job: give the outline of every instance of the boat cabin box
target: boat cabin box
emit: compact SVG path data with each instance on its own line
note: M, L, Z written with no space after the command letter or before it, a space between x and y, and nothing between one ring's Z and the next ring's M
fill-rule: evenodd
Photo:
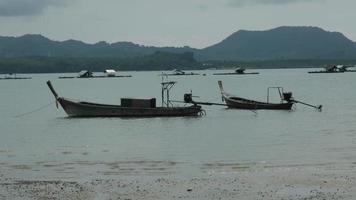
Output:
M125 98L121 98L121 106L124 107L130 107L147 108L155 108L156 106L156 98L146 99L141 99Z

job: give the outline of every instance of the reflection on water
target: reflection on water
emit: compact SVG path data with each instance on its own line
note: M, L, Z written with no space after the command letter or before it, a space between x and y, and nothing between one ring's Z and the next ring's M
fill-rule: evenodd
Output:
M352 91L356 81L354 73L338 74L307 74L305 68L296 70L260 70L261 75L239 76L211 76L212 71L204 71L208 76L182 77L171 77L179 83L172 90L172 99L181 100L186 92L193 91L194 95L200 96L200 101L221 102L217 84L218 79L224 81L225 90L242 97L266 100L266 87L273 86L281 86L293 92L295 98L315 104L323 104L323 113L297 104L295 111L258 111L257 115L250 111L232 110L217 106L204 107L208 115L202 117L154 118L83 118L66 118L62 108L58 110L53 106L32 114L16 118L14 116L36 109L54 100L45 83L46 80L51 80L58 93L66 97L102 103L118 104L121 97L160 97L160 81L159 72L132 72L133 78L117 79L93 79L89 80L75 79L62 80L57 78L61 74L33 75L33 80L1 81L0 90L1 97L0 104L0 166L3 171L17 177L36 178L46 176L61 178L131 175L140 174L174 174L178 175L194 173L230 172L248 170L284 167L324 167L354 169L356 164L350 161L355 160L356 124L356 93Z

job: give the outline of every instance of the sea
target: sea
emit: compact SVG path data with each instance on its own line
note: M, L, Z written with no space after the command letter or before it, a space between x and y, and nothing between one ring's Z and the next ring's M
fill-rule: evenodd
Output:
M356 172L356 73L316 74L307 74L313 69L262 69L249 72L261 72L257 75L235 75L217 76L212 73L230 72L226 70L210 70L194 71L202 75L190 76L176 76L162 77L166 80L177 82L170 92L171 100L183 101L183 94L192 92L196 101L222 103L218 85L219 80L223 81L225 91L240 97L266 101L268 87L283 87L284 91L292 91L294 99L315 105L322 105L322 111L299 104L295 104L292 111L261 110L257 111L228 109L224 106L202 106L207 115L196 117L111 118L69 118L61 107L56 108L55 100L45 82L50 80L59 95L71 99L101 103L120 104L120 98L157 98L157 105L161 105L161 71L140 72L132 71L119 73L133 76L129 78L59 79L60 76L73 76L77 74L24 74L33 78L26 80L0 80L0 172L7 177L24 180L89 180L99 178L113 178L135 176L155 176L166 175L178 177L203 177L208 174L221 173L232 173L239 170L280 167L297 167L304 166L331 169L340 169L352 172ZM272 89L269 101L280 102L278 91ZM181 103L173 103L183 107Z

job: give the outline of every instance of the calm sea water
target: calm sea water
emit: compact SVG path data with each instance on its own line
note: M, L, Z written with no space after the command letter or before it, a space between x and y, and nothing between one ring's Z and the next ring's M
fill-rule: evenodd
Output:
M207 76L193 76L171 77L170 80L178 82L171 93L173 99L182 100L183 94L192 91L194 95L200 96L199 101L221 102L217 82L222 79L226 91L243 97L266 101L267 86L282 86L287 90L292 91L295 98L312 104L323 104L322 112L298 104L293 111L260 111L256 114L250 111L232 110L217 106L204 106L207 115L202 117L157 118L90 118L78 119L68 118L62 109L56 109L55 104L34 113L18 117L22 114L51 103L55 100L44 82L51 80L59 95L70 98L103 103L119 104L121 97L156 97L160 104L160 72L123 72L123 74L132 74L133 78L99 79L57 79L64 74L35 74L31 80L0 80L0 163L1 173L14 177L24 179L54 178L61 179L87 179L99 177L109 177L130 175L171 174L179 176L201 175L218 170L228 172L235 169L226 166L256 167L275 166L323 166L355 171L356 149L356 73L330 74L308 74L306 69L296 70L259 70L260 75L232 76L213 76L214 71L199 71ZM276 92L274 100L278 100Z

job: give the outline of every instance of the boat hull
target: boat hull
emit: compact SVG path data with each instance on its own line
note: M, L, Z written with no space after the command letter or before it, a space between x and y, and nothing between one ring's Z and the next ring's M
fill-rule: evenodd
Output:
M187 107L161 107L151 108L129 107L124 107L117 105L98 104L94 103L84 102L77 102L73 101L60 97L56 99L60 104L69 117L163 117L186 116L196 116L200 115L202 111L201 106L195 105Z
M260 102L246 99L235 97L229 97L231 98L223 96L224 99L228 108L239 109L248 109L252 110L256 109L275 110L291 110L293 105L293 103L292 102L282 103L272 103Z
M133 77L130 75L118 75L116 76L96 76L86 77L82 77L66 76L62 76L58 78L60 79L75 79L73 78L86 79L101 78L118 78Z
M159 76L194 76L199 75L201 74L193 73L187 73L183 74L163 74Z
M17 78L10 77L6 77L4 78L0 78L0 80L19 80L32 79L31 77L15 77Z

